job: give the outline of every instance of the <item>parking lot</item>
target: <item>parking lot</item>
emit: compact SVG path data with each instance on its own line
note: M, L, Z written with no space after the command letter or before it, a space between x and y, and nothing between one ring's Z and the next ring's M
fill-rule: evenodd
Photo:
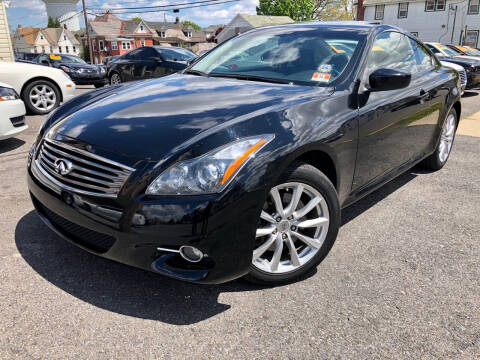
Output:
M256 287L241 281L214 286L201 286L176 281L96 257L64 241L47 228L33 211L26 184L26 157L44 117L38 116L27 118L29 129L16 138L0 142L0 178L2 215L0 225L0 359L91 359L176 358L359 359L392 358L427 359L480 359L480 167L480 129L474 114L480 111L480 91L468 91L463 98L463 116L470 119L457 137L450 161L440 172L431 173L415 168L342 212L343 225L334 248L316 272L300 282L275 288ZM87 87L78 87L78 93L92 90Z

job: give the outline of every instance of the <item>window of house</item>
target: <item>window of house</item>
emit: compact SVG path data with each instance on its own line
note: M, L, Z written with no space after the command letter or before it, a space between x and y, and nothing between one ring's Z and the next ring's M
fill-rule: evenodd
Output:
M408 3L399 3L398 6L398 18L407 18L408 16Z
M40 39L43 40L44 40L44 39L43 35L40 35Z
M375 20L383 20L384 16L384 11L385 5L376 5L375 8Z
M479 14L479 0L469 0L468 10L468 14Z
M145 45L145 40L143 39L141 39L141 43L140 41L142 47L146 46Z
M69 46L66 46L65 48L67 55L69 52Z
M64 39L66 42L67 38L66 35L64 35Z
M76 53L76 46L73 46L73 52Z
M192 37L192 32L187 32L187 37L190 38Z
M142 31L144 31L144 27L142 24L140 27L141 32Z
M446 7L446 0L426 0L425 7L425 11L429 12L430 11L445 11Z
M99 40L99 50L102 51L104 50L104 42L103 40Z
M92 40L92 50L95 51L96 51L96 41L94 40Z
M443 11L445 10L445 6L446 0L436 0L436 11Z
M59 53L62 53L62 48L63 47L59 46Z
M161 38L166 38L166 32L161 32L160 34Z
M45 53L45 46L42 46L42 53Z
M122 44L122 49L125 50L129 50L131 49L131 45L130 41L123 41Z
M433 0L426 0L425 11L435 11L435 2L437 1Z
M112 50L118 50L118 44L115 40L114 42L111 42Z

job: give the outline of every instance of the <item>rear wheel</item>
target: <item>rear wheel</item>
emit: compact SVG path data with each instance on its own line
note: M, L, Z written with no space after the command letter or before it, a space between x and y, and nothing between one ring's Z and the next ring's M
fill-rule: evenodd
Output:
M272 188L262 210L258 224L250 271L245 279L258 283L275 285L285 283L297 279L316 266L324 259L333 245L337 235L340 224L340 208L335 188L326 176L316 168L304 163L298 163L287 171L278 185Z
M457 125L458 124L457 115L455 109L451 109L446 118L443 125L439 141L436 148L434 153L424 160L421 165L426 168L432 170L438 170L442 168L446 163L450 155L454 142Z

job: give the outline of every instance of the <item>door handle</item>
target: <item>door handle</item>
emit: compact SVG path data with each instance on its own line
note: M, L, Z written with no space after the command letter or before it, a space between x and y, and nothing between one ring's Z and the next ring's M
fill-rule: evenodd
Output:
M420 90L420 99L422 100L426 99L430 97L430 93L425 91L426 90L421 89L423 90Z

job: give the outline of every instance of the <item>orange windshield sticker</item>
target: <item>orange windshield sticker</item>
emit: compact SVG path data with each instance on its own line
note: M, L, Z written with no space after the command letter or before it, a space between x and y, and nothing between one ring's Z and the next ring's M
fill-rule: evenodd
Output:
M331 74L327 73L315 72L313 75L311 80L321 82L329 82L331 78Z
M383 48L377 45L375 45L372 47L372 51L385 51Z
M331 47L335 52L340 54L341 53L345 53L345 50L339 49L332 45L331 46Z

